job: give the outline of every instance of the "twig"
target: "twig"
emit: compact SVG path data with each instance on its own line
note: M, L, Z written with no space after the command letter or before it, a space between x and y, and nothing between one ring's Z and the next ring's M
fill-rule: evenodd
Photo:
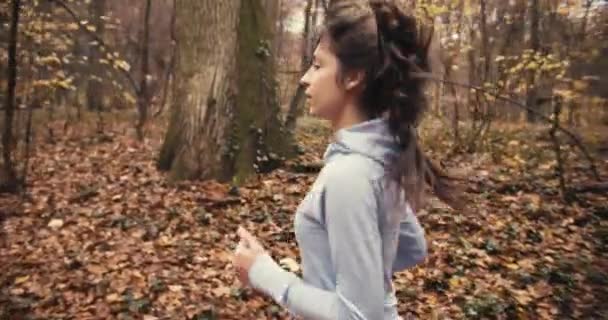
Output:
M416 72L412 74L415 77L442 82L448 84L459 86L476 90L477 91L486 93L494 97L498 100L508 102L533 114L539 118L551 124L552 120L548 117L528 106L520 102L509 97L487 91L480 87L469 84L443 79L436 78L431 73L425 72ZM601 181L599 174L596 167L594 158L590 154L586 148L575 134L559 125L555 129L566 134L575 144L583 154L590 164L590 170L596 180Z

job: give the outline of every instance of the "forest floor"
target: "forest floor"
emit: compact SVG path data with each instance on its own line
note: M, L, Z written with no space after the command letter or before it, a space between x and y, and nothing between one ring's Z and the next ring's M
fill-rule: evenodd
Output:
M3 196L0 201L0 319L285 319L288 314L269 300L239 286L229 263L236 240L234 232L242 224L262 240L274 257L293 269L298 258L292 225L295 209L316 176L316 172L293 172L320 161L330 132L315 120L302 121L297 138L305 152L295 161L236 190L217 182L187 182L171 184L154 168L162 133L152 130L145 143L137 143L125 133L126 124L107 125L102 136L74 124L64 133L61 122L47 124L55 132L53 140L41 130L31 162L28 181L31 185L25 199ZM418 214L427 234L430 254L424 264L395 276L400 314L427 319L608 319L608 196L604 193L578 193L574 202L568 205L559 198L554 159L546 128L504 126L488 140L492 142L479 153L446 155L451 139L441 129L425 137L431 154L445 160L446 167L468 177L468 207L458 213L433 200ZM593 182L587 163L568 146L564 146L569 184L578 187ZM598 168L603 178L608 178L608 157L595 152ZM588 136L589 144L600 143L601 134Z

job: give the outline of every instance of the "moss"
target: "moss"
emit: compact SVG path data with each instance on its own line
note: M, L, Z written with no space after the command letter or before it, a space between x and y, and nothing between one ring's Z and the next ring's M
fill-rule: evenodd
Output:
M273 58L270 52L270 42L271 30L263 7L259 1L249 0L243 0L241 6L238 35L237 76L238 94L236 102L236 116L234 126L236 141L240 142L241 147L234 160L236 181L243 182L250 176L255 173L254 165L259 165L255 159L259 152L262 158L272 153L285 157L289 154L290 137L280 130L281 124L278 118L279 108L277 101Z
M222 181L232 181L238 184L243 183L256 172L254 166L276 166L276 162L267 161L263 164L256 160L256 156L275 160L285 158L291 149L291 136L284 131L278 116L279 112L273 57L270 49L271 29L264 8L260 2L255 0L243 0L240 7L237 34L237 51L234 74L222 79L229 82L220 84L222 92L213 105L217 108L226 109L227 125L226 130L220 138L222 145L215 145L215 139L203 150L195 150L197 146L184 145L182 128L179 123L172 119L158 162L159 168L170 169L172 179L189 178L196 174L202 174L201 178L216 178ZM197 89L195 85L199 70L193 66L206 64L204 41L183 41L192 47L179 55L176 70L180 77L176 79L175 106L187 108L191 103L183 99L193 90ZM184 26L182 38L189 40L206 40L200 28L188 28ZM209 103L209 99L195 103ZM201 134L200 139L210 138ZM181 8L184 10L201 8ZM206 125L208 119L201 121ZM177 110L176 113L188 110Z

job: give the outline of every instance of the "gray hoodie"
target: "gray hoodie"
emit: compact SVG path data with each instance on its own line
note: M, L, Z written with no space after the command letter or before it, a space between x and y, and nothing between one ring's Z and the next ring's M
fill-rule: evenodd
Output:
M268 255L260 255L248 273L252 286L268 295L294 315L310 320L392 320L399 319L396 306L397 302L391 280L393 273L415 265L424 260L427 254L427 248L423 230L403 196L403 192L385 178L384 166L396 155L397 146L389 134L386 119L375 119L336 131L334 141L328 147L324 155L324 166L310 190L297 209L295 220L296 239L300 249L303 279L283 269Z

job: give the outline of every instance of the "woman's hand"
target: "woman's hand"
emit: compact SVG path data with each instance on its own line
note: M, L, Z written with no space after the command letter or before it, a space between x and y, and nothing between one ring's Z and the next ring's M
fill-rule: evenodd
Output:
M267 253L255 236L254 236L242 227L239 227L236 234L241 238L235 250L232 262L236 270L239 279L243 285L249 285L249 276L248 278L249 271L258 256Z

